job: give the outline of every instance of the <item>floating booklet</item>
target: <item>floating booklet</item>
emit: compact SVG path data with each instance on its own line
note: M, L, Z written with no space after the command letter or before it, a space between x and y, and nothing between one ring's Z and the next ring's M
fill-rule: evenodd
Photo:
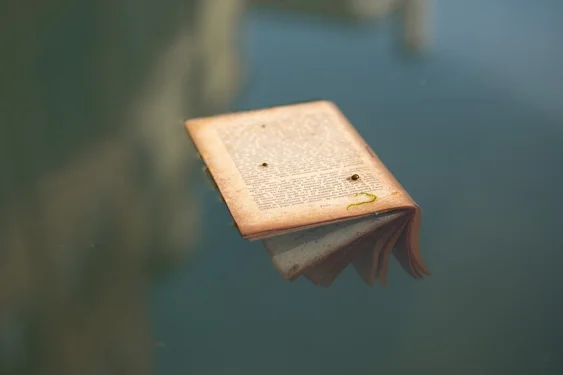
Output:
M390 255L394 255L404 270L416 280L430 274L419 251L419 234L421 223L421 210L338 108L329 101L309 102L188 120L185 126L212 179L233 217L235 224L244 239L262 241L275 267L286 280L294 280L303 275L316 285L328 287L350 263L365 282L373 286L376 281L385 286Z

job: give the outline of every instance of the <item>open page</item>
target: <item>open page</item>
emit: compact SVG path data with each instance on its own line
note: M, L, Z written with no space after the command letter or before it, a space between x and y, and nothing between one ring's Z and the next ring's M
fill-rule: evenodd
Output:
M250 239L260 239L348 219L401 208L415 208L415 203L334 104L324 101L318 101L190 120L186 121L186 128L219 189L243 237Z

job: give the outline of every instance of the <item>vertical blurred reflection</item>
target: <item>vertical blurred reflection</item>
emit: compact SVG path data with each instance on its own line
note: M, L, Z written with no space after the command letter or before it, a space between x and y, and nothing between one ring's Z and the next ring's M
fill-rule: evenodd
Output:
M430 41L429 18L434 0L252 0L252 3L287 10L320 15L353 22L359 22L369 20L375 20L394 15L398 15L401 22L401 43L408 51L420 51L425 49Z
M192 159L182 125L183 119L225 110L238 85L237 27L245 2L241 0L39 1L10 3L2 15L0 43L2 50L2 100L0 140L0 374L152 374L154 347L145 306L149 283L154 273L185 259L198 235L198 210L190 182Z

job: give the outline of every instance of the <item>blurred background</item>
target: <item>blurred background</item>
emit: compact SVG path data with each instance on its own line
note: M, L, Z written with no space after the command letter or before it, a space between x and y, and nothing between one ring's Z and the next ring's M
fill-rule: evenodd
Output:
M19 1L2 1L0 16L0 374L368 374L563 374L563 199L563 3L559 0L181 0ZM422 252L434 275L422 282L414 282L392 261L388 288L370 289L349 269L326 291L304 281L284 282L259 243L241 240L224 205L206 184L182 124L188 118L319 98L334 100L423 209Z

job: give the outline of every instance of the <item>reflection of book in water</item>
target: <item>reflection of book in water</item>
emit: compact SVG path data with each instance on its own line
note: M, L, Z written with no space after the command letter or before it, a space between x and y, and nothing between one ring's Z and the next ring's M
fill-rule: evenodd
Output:
M303 275L314 283L328 287L350 262L365 282L373 286L376 280L385 286L389 259L391 253L412 277L419 279L430 274L422 259L418 244L421 216L420 209L359 134L333 103L325 101L310 102L188 120L185 127L229 209L242 236L250 240L262 240L275 266L285 279L293 280Z

